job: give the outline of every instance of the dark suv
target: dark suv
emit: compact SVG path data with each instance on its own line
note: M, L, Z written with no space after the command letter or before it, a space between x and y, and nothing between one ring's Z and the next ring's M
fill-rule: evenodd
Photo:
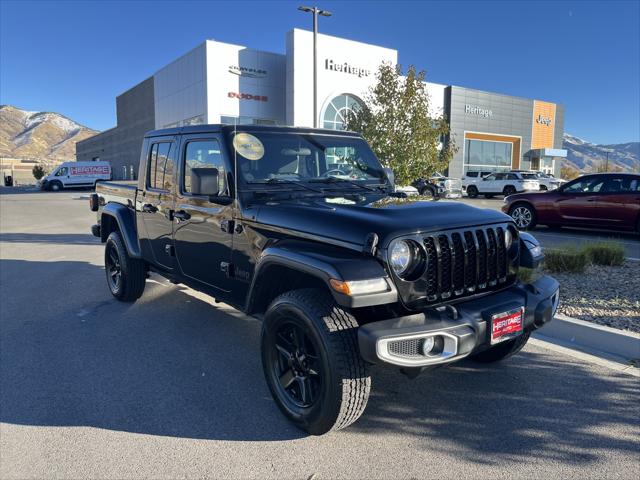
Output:
M148 132L143 143L138 186L101 182L89 201L99 220L92 230L104 243L107 286L119 301L134 301L142 295L150 271L208 294L262 320L262 360L266 382L280 410L298 426L315 435L352 424L364 411L371 387L370 364L394 366L412 377L425 369L470 357L481 362L497 361L520 351L533 331L552 319L558 303L558 282L543 275L529 285L518 281L518 266L536 267L543 255L534 237L518 231L509 215L456 203L416 201L394 192L392 172L385 171L365 141L355 133L293 128L206 125Z

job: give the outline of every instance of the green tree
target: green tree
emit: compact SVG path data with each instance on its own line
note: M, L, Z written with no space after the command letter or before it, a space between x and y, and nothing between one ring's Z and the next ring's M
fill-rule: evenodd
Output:
M33 175L36 180L40 180L46 174L45 170L43 166L39 164L37 164L33 167L32 172Z
M409 66L406 77L402 76L401 67L388 64L382 64L376 74L377 83L371 87L364 99L365 106L348 115L346 125L347 129L360 132L370 145L385 167L390 167L394 172L398 185L408 185L418 178L430 176L435 172L444 170L457 150L454 142L449 137L449 125L443 117L431 117L429 110L429 98L425 86L425 71L417 72L414 66ZM440 141L445 138L449 139L445 142Z

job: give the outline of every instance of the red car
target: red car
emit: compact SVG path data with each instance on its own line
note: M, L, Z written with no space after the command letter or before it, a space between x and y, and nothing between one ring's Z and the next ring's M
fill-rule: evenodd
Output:
M502 211L510 215L521 230L532 229L537 224L553 226L569 226L632 231L640 232L640 175L623 173L602 173L582 176L552 191L523 193L506 197Z

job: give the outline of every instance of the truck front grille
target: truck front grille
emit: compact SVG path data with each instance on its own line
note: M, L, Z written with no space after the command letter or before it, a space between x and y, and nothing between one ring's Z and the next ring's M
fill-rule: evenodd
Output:
M421 278L416 282L424 284L427 303L433 303L451 298L468 295L515 280L515 274L510 276L510 262L515 262L517 255L507 251L505 244L505 232L509 227L515 244L517 240L517 231L507 224L503 225L459 230L426 235L422 237L422 244L426 253L427 267ZM418 285L414 285L411 292L416 292Z

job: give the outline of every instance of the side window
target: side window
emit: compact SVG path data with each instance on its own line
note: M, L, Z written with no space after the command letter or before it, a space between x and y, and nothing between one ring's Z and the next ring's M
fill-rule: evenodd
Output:
M518 176L515 174L506 174L506 179L509 180L518 180Z
M506 175L501 173L498 173L494 175L494 179L497 180L505 180Z
M68 175L68 169L67 167L63 167L61 168L60 168L58 172L57 172L55 176L64 176Z
M188 142L185 151L183 174L183 182L182 186L185 193L191 193L191 168L214 168L218 169L219 175L219 191L221 196L227 194L226 189L226 173L223 158L218 140L212 139L210 140L197 140Z
M476 178L477 178L478 174L478 172L467 172L467 177Z
M488 175L485 177L484 178L488 181L496 180L497 179L497 175L491 174L492 175Z
M154 143L150 150L148 166L147 186L154 189L167 190L171 189L173 182L174 163L171 154L172 142Z

